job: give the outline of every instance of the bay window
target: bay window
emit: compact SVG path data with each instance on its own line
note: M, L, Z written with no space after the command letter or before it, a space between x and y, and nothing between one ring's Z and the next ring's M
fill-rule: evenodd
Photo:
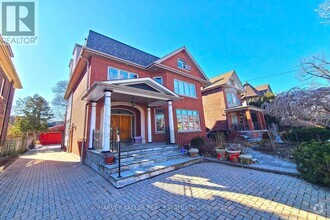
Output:
M226 93L226 95L228 107L235 107L240 105L240 100L238 98L236 94L232 93Z

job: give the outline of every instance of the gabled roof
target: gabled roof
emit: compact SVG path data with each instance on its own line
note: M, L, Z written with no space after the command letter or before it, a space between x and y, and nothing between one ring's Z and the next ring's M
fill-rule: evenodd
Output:
M222 86L227 85L225 86L230 86L229 81L232 77L236 78L236 82L237 80L240 85L237 86L242 87L242 88L236 88L243 92L243 87L235 71L236 70L232 70L228 72L220 75L216 77L210 79L211 85L207 86L202 89L202 91L208 90Z
M266 92L267 90L272 91L269 84L263 84L265 85L260 85L255 87L255 89L256 89L261 92Z
M246 94L245 92L243 96L245 98L251 97L262 96L262 93L259 91L257 89L247 82L245 82L244 87L244 89L246 90Z
M106 54L125 60L129 61L136 64L144 66L148 66L155 61L159 59L159 57L150 54L145 52L123 43L106 36L105 36L94 31L90 30L89 33L86 44L86 47Z
M162 62L179 53L182 51L185 51L198 69L202 74L207 81L208 79L208 78L197 62L195 60L188 50L185 46L182 47L162 57L154 62L153 63L157 64L161 64Z

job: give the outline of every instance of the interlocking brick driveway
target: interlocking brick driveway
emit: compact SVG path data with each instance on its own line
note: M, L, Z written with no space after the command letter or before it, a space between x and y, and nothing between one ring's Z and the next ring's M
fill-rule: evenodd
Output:
M7 168L0 176L0 219L49 219L101 219L105 218L110 219L222 219L298 219L323 219L330 214L330 191L316 186L293 177L234 167L213 163L198 164L131 185L118 190L89 168L79 163L76 158L67 153L46 151L35 154L30 151Z

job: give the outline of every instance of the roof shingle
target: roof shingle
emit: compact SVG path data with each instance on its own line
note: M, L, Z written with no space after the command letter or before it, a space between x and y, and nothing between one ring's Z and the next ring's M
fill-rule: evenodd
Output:
M155 61L159 59L159 57L152 55L123 43L108 37L91 30L90 29L89 34L87 40L86 47L106 54L143 66L148 66Z

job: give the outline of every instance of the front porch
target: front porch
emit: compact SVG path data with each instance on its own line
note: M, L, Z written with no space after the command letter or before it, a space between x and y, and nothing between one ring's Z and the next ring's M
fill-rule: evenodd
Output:
M113 151L113 143L118 140L128 143L134 141L140 143L149 143L169 140L168 143L175 144L175 135L172 102L182 99L176 94L157 82L150 78L140 78L136 79L128 79L105 81L96 82L85 95L83 99L89 101L89 122L87 138L88 145L88 149L100 149L103 153Z
M242 132L242 133L255 138L261 136L264 131L267 131L267 127L264 115L263 110L254 106L252 106L246 105L248 106L241 106L225 109L226 114L228 123L228 129L230 130L234 130Z

